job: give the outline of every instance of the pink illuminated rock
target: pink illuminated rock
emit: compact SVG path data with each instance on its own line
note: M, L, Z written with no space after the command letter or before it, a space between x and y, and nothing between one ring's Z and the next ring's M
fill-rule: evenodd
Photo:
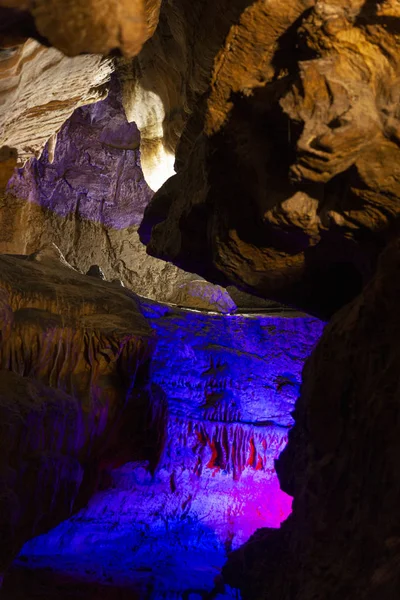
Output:
M37 538L25 546L22 556L9 580L10 595L19 588L27 599L36 588L34 569L38 569L45 582L40 590L50 594L61 573L71 579L67 590L88 582L94 585L107 585L118 592L122 588L141 599L200 598L211 592L219 599L236 598L236 592L219 589L220 571L229 551L238 547L259 527L277 527L290 514L292 498L280 489L273 462L285 447L293 408L299 386L302 364L322 331L322 323L310 317L240 316L214 316L141 301L142 312L157 334L157 347L151 363L150 376L153 387L163 392L153 406L158 437L163 449L156 466L144 460L129 463L109 472L107 488L94 496L87 508L46 535Z

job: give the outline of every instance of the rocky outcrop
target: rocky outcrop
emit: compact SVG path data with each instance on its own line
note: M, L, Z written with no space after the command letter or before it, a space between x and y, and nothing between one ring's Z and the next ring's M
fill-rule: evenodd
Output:
M135 123L128 123L122 105L118 82L114 78L108 97L103 101L77 109L56 136L53 146L49 143L40 158L29 161L24 168L15 172L9 181L6 193L0 195L0 253L28 254L49 243L55 243L73 267L84 273L93 265L98 265L108 281L119 279L128 288L144 296L160 301L221 312L232 312L237 307L226 290L146 254L145 248L139 239L137 231L145 209L153 194L144 179L141 167L140 135Z
M170 0L161 4L159 24L154 34L134 61L120 63L118 69L123 85L123 101L128 120L136 122L141 133L141 148L143 169L150 186L156 191L174 172L173 168L176 148L188 118L209 91L215 55L223 45L231 26L235 23L246 6L250 4L250 0L220 0L216 3L208 0L197 0L195 4L189 0ZM190 127L185 130L185 138L191 139L200 132Z
M355 296L374 271L377 257L396 227L400 194L398 166L399 153L397 97L399 72L399 14L392 2L366 2L358 0L267 2L260 0L240 9L236 22L230 22L222 48L210 46L203 55L215 57L208 97L198 100L177 147L177 174L164 184L147 209L141 235L150 253L221 284L232 283L254 294L284 302L326 317ZM192 92L197 88L185 72L183 77ZM202 15L208 14L204 2Z
M65 55L70 56L87 53L108 55L111 51L117 51L128 57L138 54L144 43L153 33L157 25L160 4L161 0L95 0L89 3L82 0L71 0L61 3L56 0L0 0L0 45L14 42L24 36L38 39L62 51Z
M107 94L105 86L113 69L112 62L97 55L68 58L55 48L48 48L31 39L20 45L0 50L0 185L4 188L15 166L21 166L32 156L39 157L47 141L52 138L49 147L54 150L56 140L55 136L63 124L78 106L96 102Z
M154 348L154 337L132 296L128 296L122 288L79 274L66 263L55 248L49 248L28 257L0 256L0 522L0 572L4 572L26 540L47 530L66 518L89 497L96 487L100 468L143 455L143 438L151 419L151 403L145 387L148 362ZM129 423L129 432L124 423L125 418Z
M89 583L108 586L110 597L118 597L121 589L130 592L131 596L150 600L216 597L222 599L237 598L236 592L223 591L218 575L229 551L244 542L260 526L277 527L290 511L291 497L280 490L273 462L285 446L293 408L299 389L302 365L321 333L324 324L310 317L288 318L268 315L251 317L211 315L179 310L141 300L142 311L157 335L157 346L151 364L150 376L154 387L163 392L164 400L158 403L159 436L163 441L163 450L155 469L150 468L147 461L135 461L109 472L111 486L92 498L87 508L46 535L31 541L23 550L23 555L5 581L6 598L29 598L36 594L43 598L50 597L56 581L61 582L55 573L63 573L64 587L57 586L57 594L84 588Z
M396 599L400 592L399 563L400 558L399 515L400 485L398 475L400 445L398 433L399 413L399 377L400 357L398 343L400 324L397 304L399 291L400 245L397 240L383 255L375 277L358 299L335 315L305 367L301 397L296 406L295 415L296 423L289 436L289 444L276 464L282 489L294 496L293 514L278 532L260 532L239 552L233 554L226 573L229 582L243 587L244 599L303 600L349 600L356 597L361 600Z

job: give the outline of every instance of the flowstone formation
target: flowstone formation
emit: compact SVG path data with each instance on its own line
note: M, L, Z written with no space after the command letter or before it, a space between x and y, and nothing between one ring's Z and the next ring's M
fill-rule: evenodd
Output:
M87 508L49 533L30 541L6 578L4 592L10 598L50 597L56 586L58 597L67 597L75 590L91 590L108 598L125 597L152 600L198 598L237 598L237 592L224 585L219 575L228 552L246 541L258 526L277 527L291 511L291 497L280 490L273 462L285 446L299 387L303 363L322 332L323 323L315 319L303 316L212 316L190 311L180 311L155 303L141 301L141 310L156 334L157 347L151 363L150 378L153 386L161 392L155 413L159 415L157 432L163 449L156 467L143 460L129 463L109 473L108 488L93 497Z
M357 294L374 271L377 256L396 229L400 193L399 174L398 100L400 64L399 12L396 3L355 0L317 1L307 0L271 1L257 0L244 8L228 31L222 48L207 47L203 54L215 56L208 94L191 107L191 114L177 146L177 173L158 191L147 210L140 234L149 252L223 285L229 282L258 295L279 300L326 318Z
M400 325L397 302L399 292L400 244L396 240L383 254L375 276L359 297L335 315L305 367L302 391L294 415L296 423L289 436L289 444L276 464L282 489L294 496L292 516L278 532L259 531L241 550L231 556L225 575L230 584L242 587L244 599L305 600L347 600L356 597L362 600L393 600L400 595L400 525L399 516L400 484L398 476L398 463L400 459L399 422L399 346Z
M0 256L0 563L0 574L8 567L26 540L47 530L71 515L76 508L84 504L96 488L101 471L107 466L142 456L146 445L151 412L151 394L145 385L148 362L154 349L154 335L133 298L127 296L122 288L79 274L66 263L55 247L51 247L27 257ZM150 452L157 452L157 440L152 440L154 447Z

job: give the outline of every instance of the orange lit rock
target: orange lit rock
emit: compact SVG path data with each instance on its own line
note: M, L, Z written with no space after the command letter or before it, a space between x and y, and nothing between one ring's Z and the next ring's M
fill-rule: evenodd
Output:
M27 257L0 256L0 303L0 571L7 567L26 540L47 530L69 516L96 488L100 467L137 456L142 444L150 408L150 399L145 389L136 386L136 377L143 377L154 348L154 336L134 300L122 288L78 273L67 264L54 246ZM129 423L129 432L124 427L124 419ZM113 447L118 438L118 450Z

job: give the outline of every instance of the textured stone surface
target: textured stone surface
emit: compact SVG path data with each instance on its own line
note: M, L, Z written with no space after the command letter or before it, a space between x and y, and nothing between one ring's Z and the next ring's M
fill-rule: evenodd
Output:
M8 178L15 164L21 166L29 158L40 155L46 143L60 128L78 106L98 101L106 93L104 85L108 80L113 69L111 61L96 55L68 58L56 49L45 47L31 39L20 45L11 48L0 50L0 149L0 165L14 157L13 163L9 163ZM2 177L4 185L7 177Z
M22 557L5 581L5 591L13 598L29 598L35 594L43 598L50 597L55 588L66 597L75 590L107 585L109 596L118 598L127 588L138 599L237 598L237 594L222 586L217 576L229 550L236 548L259 526L277 527L290 510L291 498L279 489L273 462L286 444L290 414L297 396L303 362L321 333L323 324L309 317L291 318L205 315L189 311L181 311L142 301L141 306L146 318L157 333L157 346L151 365L151 382L163 393L165 400L158 405L159 436L163 441L163 451L154 473L145 462L130 463L110 473L111 487L93 498L86 509L45 536L38 538L25 546Z
M208 97L196 107L182 135L178 150L178 173L158 191L147 211L141 235L151 253L222 284L228 281L253 292L327 317L357 294L374 269L377 255L395 227L400 195L398 164L400 155L398 135L399 17L392 3L365 2L361 0L266 2L260 0L247 7L229 30L223 48L208 48L215 60Z
M141 132L142 141L141 145L143 169L149 184L155 191L174 173L173 166L176 147L188 118L209 89L215 56L222 46L231 26L251 0L221 0L214 2L207 0L170 0L161 4L159 24L154 34L135 61L126 63L119 66L120 77L123 82L123 98L128 120L136 122ZM191 128L185 130L185 138L191 138L199 133Z
M294 495L293 514L279 532L260 532L240 551L232 556L228 581L242 584L245 599L302 600L349 600L356 597L362 600L395 600L400 594L400 527L398 506L400 497L398 466L400 458L399 425L399 349L400 321L397 307L399 291L400 246L397 240L382 256L376 275L359 298L336 314L328 326L305 368L302 390L295 412L296 423L289 436L289 443L277 464L281 486L286 492Z
M116 50L129 57L137 55L143 44L153 33L158 21L160 0L92 0L88 2L84 0L69 0L62 2L55 0L0 0L0 44L5 39L9 42L27 35L44 41L70 56L86 53L106 55Z
M0 309L1 327L0 350L0 572L4 571L26 540L45 531L70 515L96 488L99 467L143 455L134 444L143 444L143 430L148 420L149 398L143 387L140 392L134 386L137 377L145 381L146 366L154 347L154 336L132 297L128 297L122 288L77 273L51 247L29 257L0 256ZM130 423L130 432L125 431L124 418Z
M0 252L28 254L47 243L55 243L73 267L86 274L91 265L99 265L107 280L119 279L127 287L146 297L181 305L227 312L235 310L236 306L225 289L213 285L164 262L149 256L137 233L145 208L153 194L143 177L139 152L140 137L136 124L127 122L120 98L118 83L114 80L109 96L104 101L79 108L61 129L52 148L49 143L41 158L32 160L10 178L6 194L0 195Z

